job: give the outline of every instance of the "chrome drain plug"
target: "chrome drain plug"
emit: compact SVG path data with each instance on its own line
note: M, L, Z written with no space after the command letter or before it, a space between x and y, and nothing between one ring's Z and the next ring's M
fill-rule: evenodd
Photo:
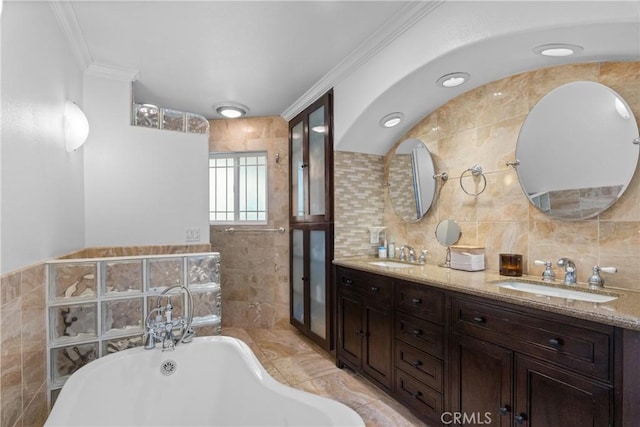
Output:
M164 361L163 361L160 368L162 375L167 376L171 375L175 373L177 369L177 364L174 360L168 359Z

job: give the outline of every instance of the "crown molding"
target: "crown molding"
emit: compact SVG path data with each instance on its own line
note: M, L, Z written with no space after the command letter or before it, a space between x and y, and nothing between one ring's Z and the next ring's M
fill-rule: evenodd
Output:
M86 75L114 80L132 82L138 79L139 75L139 71L137 70L105 64L101 64L94 62L89 65L85 71L85 75Z
M411 1L392 16L381 28L355 48L352 52L325 75L280 115L288 122L317 99L349 75L410 28L417 22L430 13L446 0L437 0L433 1Z
M85 38L72 5L70 1L64 1L50 0L49 3L53 11L57 21L70 45L76 60L83 70L86 69L93 60Z

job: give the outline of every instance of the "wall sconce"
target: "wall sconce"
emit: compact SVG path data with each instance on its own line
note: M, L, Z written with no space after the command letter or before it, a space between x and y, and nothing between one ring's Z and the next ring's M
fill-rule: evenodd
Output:
M66 149L69 152L75 151L83 145L88 136L89 130L89 126L87 118L83 111L75 104L70 101L65 101L64 118L64 133Z

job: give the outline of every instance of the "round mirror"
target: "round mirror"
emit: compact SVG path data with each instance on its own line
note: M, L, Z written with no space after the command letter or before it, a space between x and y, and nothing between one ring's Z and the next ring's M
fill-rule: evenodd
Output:
M451 251L450 246L454 244L459 240L461 233L459 225L453 220L448 219L442 221L437 225L435 233L437 239L440 244L447 247L445 261L443 264L439 264L440 267L450 268L451 260Z
M574 82L556 88L543 97L532 109L521 128L516 147L517 172L522 189L533 205L546 214L561 219L586 219L597 215L612 205L625 191L636 169L639 149L634 140L638 138L638 127L632 111L622 97L610 88L596 82Z
M461 233L461 230L459 226L455 221L451 219L447 219L442 221L437 225L435 234L438 241L441 245L446 246L450 246L456 243L460 237Z
M407 139L398 146L390 162L388 179L390 200L396 214L409 223L420 220L427 212L431 206L435 195L436 183L434 176L435 170L432 157L426 146L419 139Z

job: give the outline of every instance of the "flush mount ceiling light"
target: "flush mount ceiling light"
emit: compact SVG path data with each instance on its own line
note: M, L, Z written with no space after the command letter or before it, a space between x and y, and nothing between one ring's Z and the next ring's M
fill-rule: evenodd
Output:
M396 126L405 118L404 114L400 112L396 112L385 115L379 122L382 127L389 128Z
M533 49L534 52L543 56L558 57L570 56L582 52L583 50L582 46L567 44L560 44L547 44L538 46Z
M226 118L238 118L243 116L249 111L248 107L241 104L235 103L223 103L225 104L220 104L215 107L216 112L220 115Z
M456 87L463 84L470 78L470 74L463 72L456 72L452 73L446 74L437 79L437 85L448 88Z
M88 136L89 130L89 126L87 118L83 111L75 104L70 101L66 101L64 111L64 133L66 149L69 152L75 151L83 145Z

